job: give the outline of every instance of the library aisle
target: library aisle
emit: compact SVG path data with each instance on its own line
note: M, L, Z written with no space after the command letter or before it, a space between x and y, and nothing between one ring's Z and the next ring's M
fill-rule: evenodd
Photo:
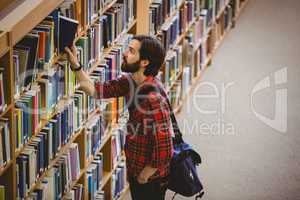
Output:
M299 55L300 45L300 1L296 0L251 0L237 22L235 29L231 30L213 58L212 64L206 71L179 115L179 120L186 139L190 143L200 152L203 158L203 162L199 169L199 173L202 178L206 193L202 199L217 200L276 200L289 199L293 200L300 199L300 140L299 136L300 108L299 100L300 96L299 84L300 76L300 60ZM270 76L270 87L260 91L253 90L256 85L261 86L260 81ZM284 92L287 88L287 118L284 117L285 103L279 99ZM198 95L207 94L211 96L215 94L222 96L222 87L226 89L222 98L205 98ZM275 124L265 118L273 119L276 113L280 116ZM275 106L275 91L278 91L277 103L281 106ZM173 193L167 192L166 200L170 200ZM177 196L177 200L193 199ZM251 106L251 92L253 97L253 110ZM222 101L226 107L222 111ZM209 111L213 114L205 114L204 111ZM287 74L287 81L282 78ZM284 125L287 121L287 131ZM281 120L282 126L278 125Z

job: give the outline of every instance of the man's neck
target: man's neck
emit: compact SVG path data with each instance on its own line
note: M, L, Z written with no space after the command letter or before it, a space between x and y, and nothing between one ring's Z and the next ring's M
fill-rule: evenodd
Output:
M132 77L133 79L136 83L138 85L142 84L146 79L148 77L145 76L143 71L139 71L137 72L132 74Z

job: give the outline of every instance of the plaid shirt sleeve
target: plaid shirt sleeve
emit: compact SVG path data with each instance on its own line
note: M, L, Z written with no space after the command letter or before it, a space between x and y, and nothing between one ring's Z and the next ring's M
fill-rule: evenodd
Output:
M98 98L108 98L124 96L129 92L130 88L130 84L131 82L128 76L124 75L116 79L104 82L104 83L99 82L95 82L95 87L96 93L95 97Z
M163 168L169 165L173 154L173 148L171 130L170 125L171 127L170 118L170 113L168 105L165 99L158 93L153 92L149 94L148 103L149 103L150 111L145 115L150 119L145 122L149 123L145 126L153 128L147 129L147 134L150 140L150 144L152 148L150 161L150 165L154 168Z

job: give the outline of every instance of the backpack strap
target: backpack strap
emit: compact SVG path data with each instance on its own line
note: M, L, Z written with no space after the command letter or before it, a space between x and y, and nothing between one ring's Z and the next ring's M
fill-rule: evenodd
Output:
M163 86L150 84L148 85L143 90L142 88L139 92L139 94L145 95L150 93L151 92L158 92L166 99L170 112L170 116L174 133L175 137L173 140L174 144L180 144L184 143L182 136L182 134L179 128L176 118L174 114L174 112L167 95L162 87Z
M204 193L204 191L203 191L199 192L199 193L195 198L195 200L199 199L197 198L201 199L203 197Z
M173 195L171 200L174 200L176 195L179 194L175 192L174 195Z

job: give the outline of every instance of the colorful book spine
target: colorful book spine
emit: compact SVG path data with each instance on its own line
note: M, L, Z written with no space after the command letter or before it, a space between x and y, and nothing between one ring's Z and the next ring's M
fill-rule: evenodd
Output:
M118 164L118 163L122 158L123 153L124 151L125 141L125 137L124 126L123 128L119 127L119 128L114 129L112 133L111 145L112 151L112 164L114 168L116 168Z
M7 100L8 88L6 86L6 79L7 75L6 70L2 67L0 65L0 113L4 111L5 111L5 110L7 106Z
M175 81L182 70L183 65L182 52L182 45L178 45L180 46L177 46L168 52L168 53L165 60L164 75L164 83L166 88L169 88L174 81Z
M85 135L87 143L86 148L86 156L87 158L91 158L92 155L95 155L102 143L102 140L105 136L105 130L103 126L103 121L101 116L97 114L96 116L95 116L85 124L86 128L85 131Z
M149 33L153 35L157 34L161 28L162 24L164 23L163 12L163 2L160 0L155 0L154 2L153 0L149 8Z
M103 154L101 153L97 153L99 154L95 155L94 159L90 165L88 166L87 171L88 189L88 194L89 198L87 199L95 199L99 192L101 192L100 188L104 185L102 185L103 173Z
M6 118L0 118L0 167L1 167L8 163L11 159L10 139L10 129L9 120Z
M118 199L120 196L122 192L125 188L126 184L126 173L125 162L123 161L121 162L120 162L113 172L112 177L112 195L113 199Z
M161 40L162 44L163 44L164 48L168 50L170 47L174 45L177 38L180 34L179 35L180 30L179 23L179 11L177 11L175 16L172 19L162 25L164 26L161 27L161 31L158 35L158 36Z

